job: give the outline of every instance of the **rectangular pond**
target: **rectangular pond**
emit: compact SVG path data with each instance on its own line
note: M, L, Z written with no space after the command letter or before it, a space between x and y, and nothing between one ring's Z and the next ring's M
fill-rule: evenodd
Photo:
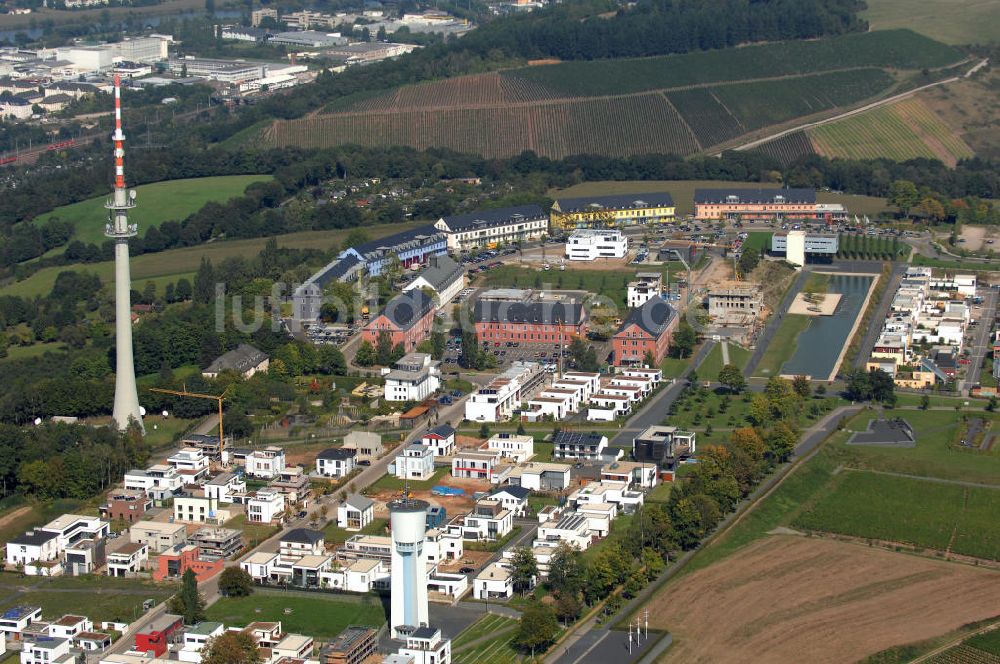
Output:
M781 368L780 373L784 375L806 375L818 380L824 380L831 376L845 347L849 343L852 331L863 309L875 277L870 275L832 274L829 279L827 293L840 293L841 297L833 315L813 317L808 326L797 338L795 352Z

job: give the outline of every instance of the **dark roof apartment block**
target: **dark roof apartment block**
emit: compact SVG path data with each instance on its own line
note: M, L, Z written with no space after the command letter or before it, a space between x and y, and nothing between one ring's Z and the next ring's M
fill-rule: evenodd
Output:
M632 310L619 329L620 333L635 325L655 339L665 330L669 328L672 321L677 315L676 311L663 297L653 297L641 306Z
M434 300L420 289L414 289L396 296L388 302L385 308L381 313L399 330L406 330L413 326L429 312L435 308Z
M480 210L470 213L443 217L442 220L450 232L455 232L473 230L479 228L488 228L508 225L524 221L541 219L547 216L539 205L525 205L512 207L487 210Z
M587 212L597 210L621 210L640 209L654 207L673 207L674 203L671 195L666 192L650 192L648 193L623 194L599 196L579 197L557 199L553 205L553 209L563 213Z

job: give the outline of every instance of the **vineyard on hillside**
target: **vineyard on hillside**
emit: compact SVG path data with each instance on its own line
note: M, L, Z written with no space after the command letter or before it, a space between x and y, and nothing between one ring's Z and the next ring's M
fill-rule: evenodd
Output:
M470 108L404 112L358 112L319 116L302 120L277 122L264 133L264 142L271 146L323 147L351 143L373 146L407 145L420 149L434 146L483 155L488 158L512 156L529 149L540 155L555 158L585 153L625 156L647 153L691 154L699 149L698 143L662 94L652 94L614 99L575 100L530 106Z
M962 55L955 49L907 30L894 30L854 34L821 40L785 42L650 58L577 62L524 68L505 72L503 76L531 81L562 96L597 96L716 83L782 77L838 70L875 67L910 71L948 66L963 60Z
M815 150L805 131L797 131L758 146L754 150L765 154L775 159L780 163L785 166L806 155L815 154Z
M458 77L379 91L366 91L331 102L324 115L275 123L259 134L264 145L279 146L326 147L349 143L372 146L405 145L417 148L440 147L491 157L507 157L528 150L553 158L588 153L621 156L649 153L687 154L717 148L757 130L886 95L902 79L921 76L911 68L950 65L963 57L956 50L906 30L847 35L825 40L786 42L654 58L564 63ZM773 149L803 151L811 141L802 141L778 145Z
M932 111L920 100L911 98L889 105L880 107L834 122L809 129L809 136L817 152L826 156L852 158L872 158L883 157L898 160L903 160L921 157L939 159L952 166L957 160L973 156L973 151Z
M493 72L407 86L359 101L344 109L351 111L385 111L430 108L475 106L495 106L548 99L556 96L539 84L522 79L504 76Z

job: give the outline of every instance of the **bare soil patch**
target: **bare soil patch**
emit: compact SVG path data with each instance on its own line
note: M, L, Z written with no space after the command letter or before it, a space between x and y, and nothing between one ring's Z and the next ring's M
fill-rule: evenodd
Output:
M916 557L842 542L789 536L773 536L749 546L719 563L695 572L668 587L651 601L649 615L655 627L671 630L676 640L664 661L692 663L725 662L853 662L887 648L948 633L965 624L995 616L1000 588L1000 572Z

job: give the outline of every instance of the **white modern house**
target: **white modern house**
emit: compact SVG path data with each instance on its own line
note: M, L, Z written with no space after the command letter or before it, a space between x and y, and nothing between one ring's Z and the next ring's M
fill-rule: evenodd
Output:
M374 501L359 494L354 494L347 497L337 508L337 525L341 528L353 531L360 530L371 523L374 519Z
M434 453L432 449L421 444L414 443L407 446L395 457L394 466L394 473L397 478L404 479L425 480L430 478L434 472Z
M451 469L452 476L459 478L480 479L492 481L495 472L502 459L502 455L499 451L477 450L457 450L452 458Z
M425 432L421 437L420 443L432 449L435 457L449 456L452 455L455 449L455 430L449 424L443 424L434 427Z
M659 296L663 290L663 275L658 272L638 272L634 281L628 283L627 288L627 296L626 301L628 309L634 309L640 307L655 296Z
M385 379L384 392L386 401L402 402L407 401L422 401L438 390L440 386L440 375L439 362L433 360L430 354L422 353L409 353L398 361L393 369L384 368L382 371Z
M535 455L533 450L534 440L532 436L504 432L495 434L488 439L485 446L489 452L499 452L502 458L519 463L527 461Z
M552 435L553 449L553 458L562 459L585 460L599 460L608 445L608 440L607 436L595 433L586 433L562 430Z
M513 596L513 585L511 569L498 562L493 562L485 567L476 577L473 584L474 597L481 600L496 599L507 599Z
M246 456L245 463L245 471L248 476L266 479L274 479L285 469L286 465L285 451L281 448L276 446L268 446L260 450L255 450Z
M218 520L219 504L219 499L205 496L176 496L173 503L174 521L180 523L214 523Z
M210 479L203 484L205 496L216 499L220 504L230 504L234 502L234 497L238 494L242 494L246 492L246 482L239 476L233 473L226 472L218 475Z
M25 574L33 576L38 575L50 575L48 570L59 561L61 551L57 534L39 529L33 529L7 542L5 562L8 568L22 568Z
M281 492L265 489L261 489L247 501L246 510L247 521L255 523L269 523L279 518L285 510L285 497Z
M148 560L149 547L145 544L128 542L112 552L107 554L107 575L117 577L133 577L143 570Z
M591 261L602 258L624 258L628 250L628 238L620 230L610 229L580 229L575 231L569 236L565 248L565 257L572 261Z
M186 541L187 534L185 525L181 523L167 523L143 520L130 525L129 534L130 542L136 544L143 544L148 546L150 552L158 554L182 544Z
M528 498L531 492L530 490L522 486L508 486L495 488L489 494L489 499L499 501L504 509L511 511L516 516L523 517L527 511L528 507Z
M357 451L352 449L342 448L331 448L323 451L318 455L315 463L317 474L326 477L340 478L349 474L356 468L357 460Z

